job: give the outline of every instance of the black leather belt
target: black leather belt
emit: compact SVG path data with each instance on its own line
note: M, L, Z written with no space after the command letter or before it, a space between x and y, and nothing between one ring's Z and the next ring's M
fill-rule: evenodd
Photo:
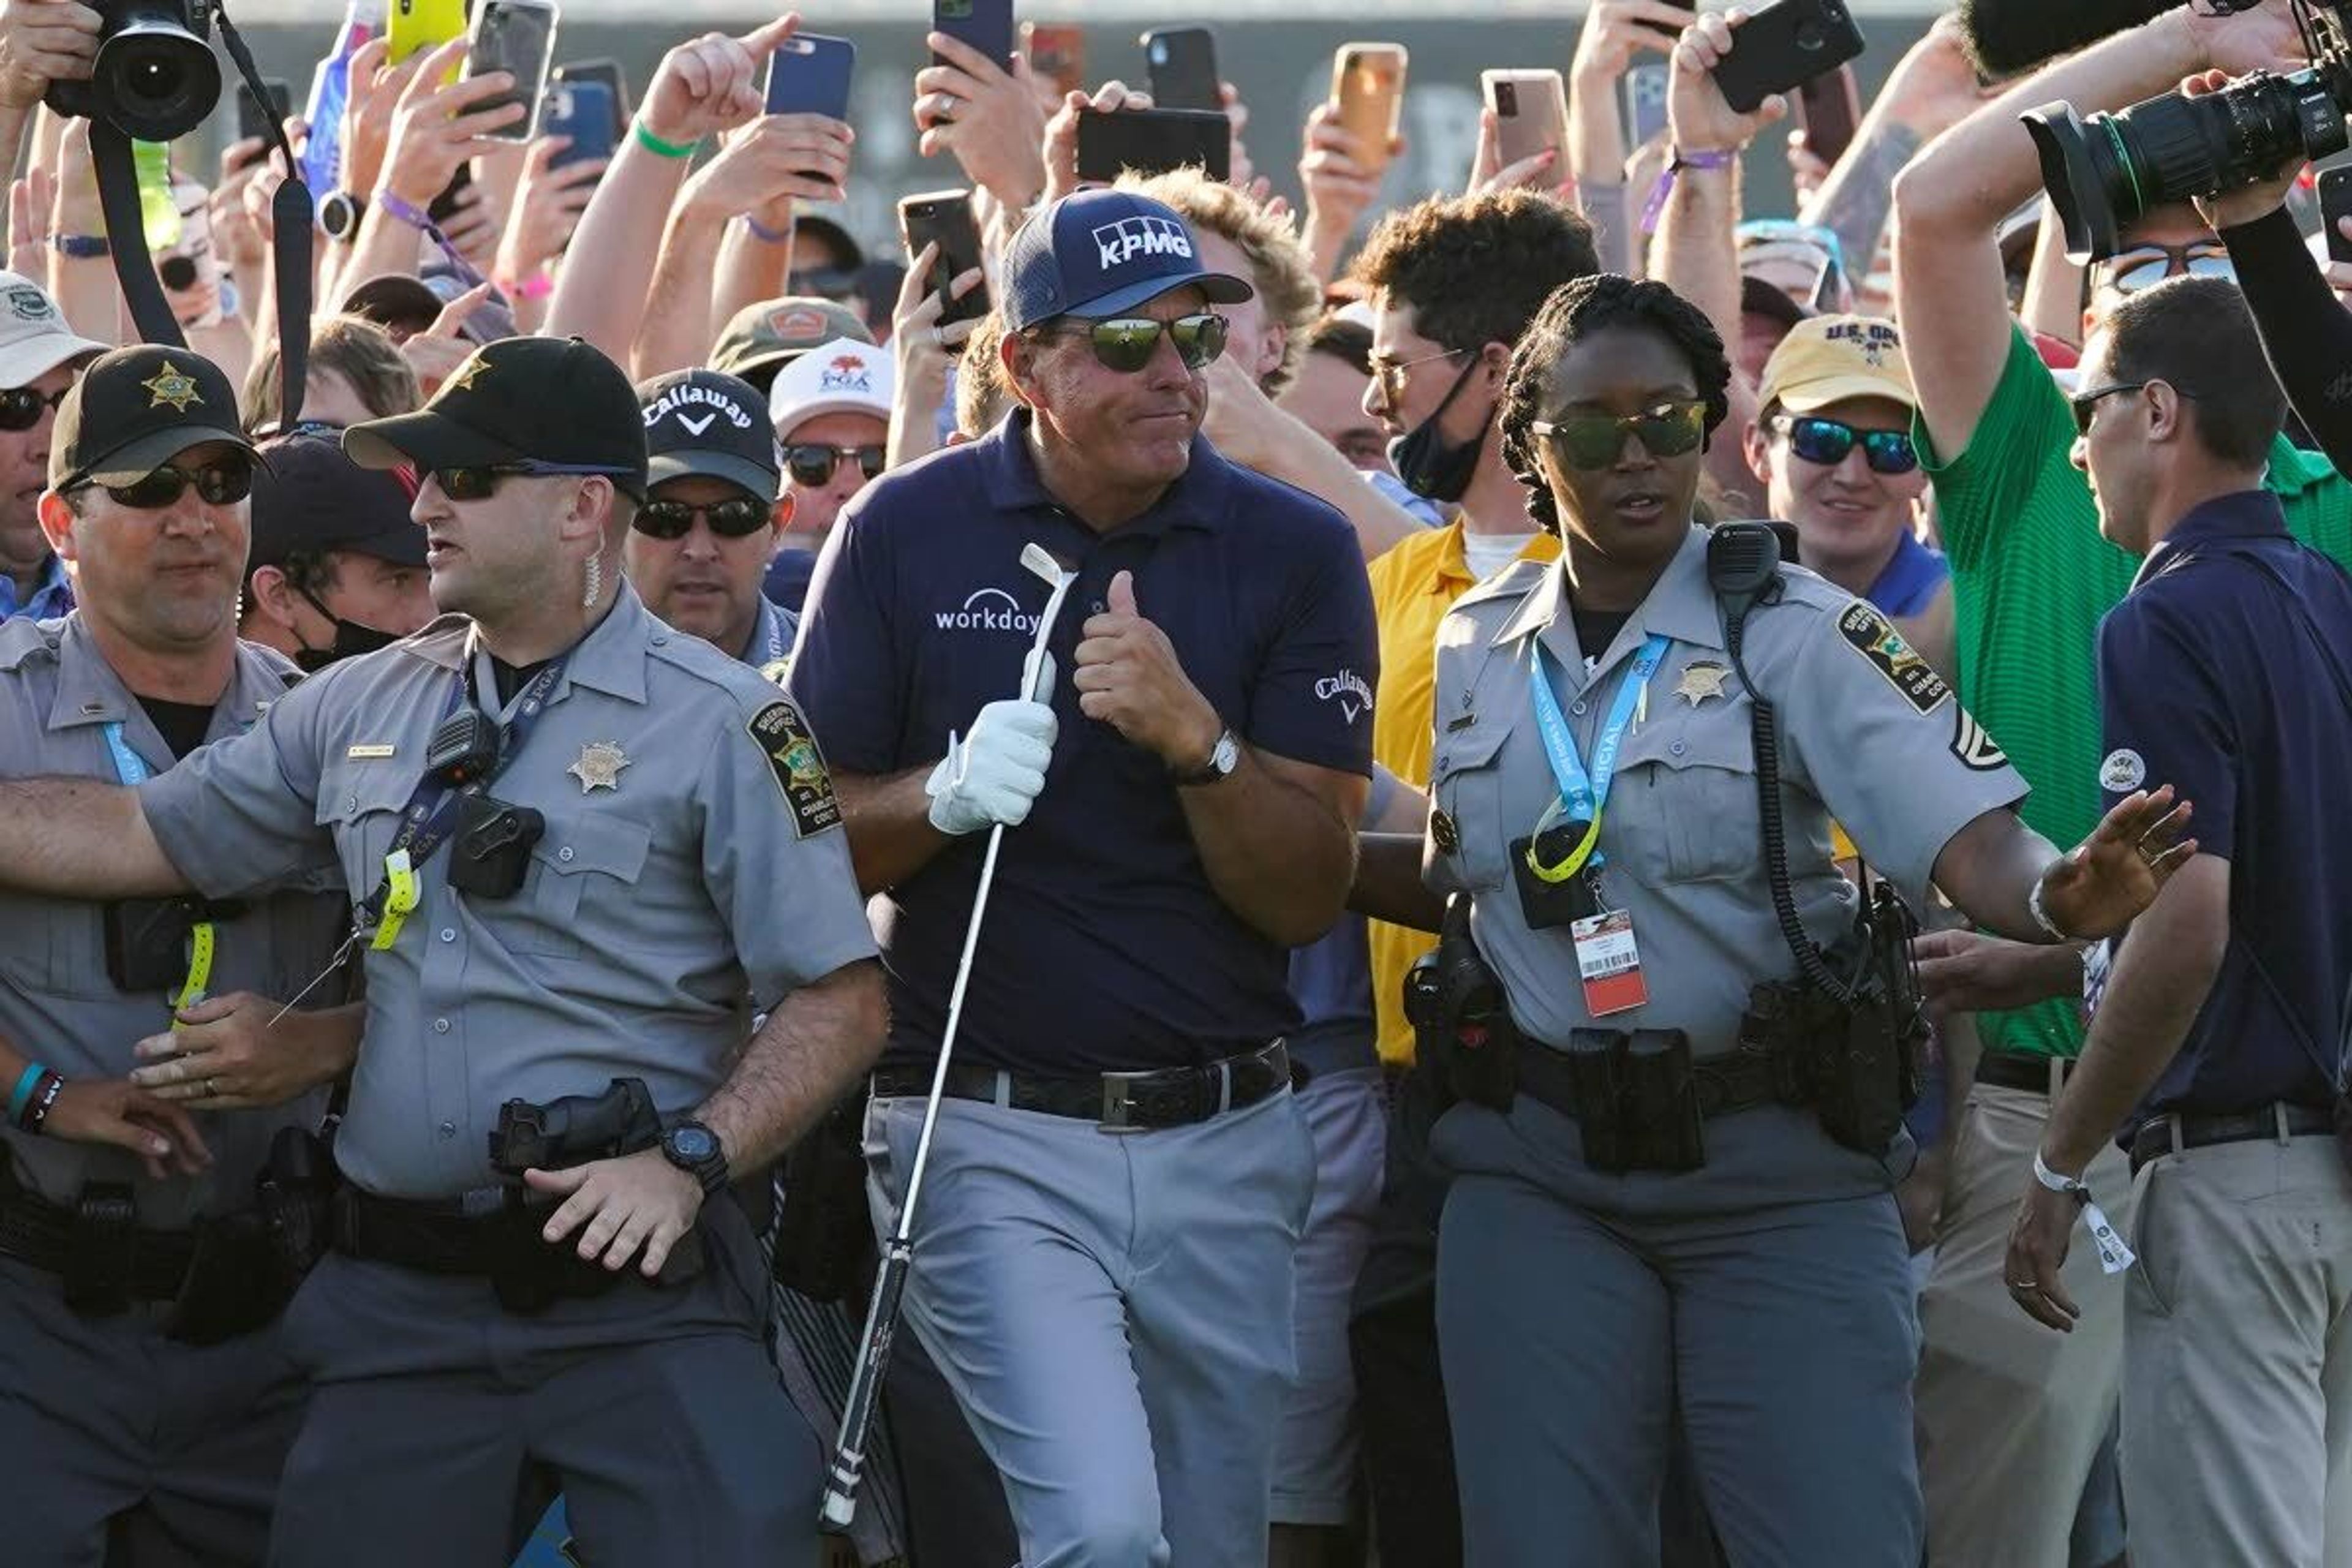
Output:
M478 1276L490 1275L510 1257L529 1231L502 1211L478 1215L462 1212L456 1204L390 1199L346 1186L334 1198L331 1221L333 1247L348 1256L436 1274Z
M2050 1096L2074 1069L2074 1058L1986 1048L1979 1057L1974 1077L1977 1083L2020 1091Z
M1261 1049L1201 1066L1126 1073L1108 1072L1082 1078L1042 1078L1007 1073L981 1064L950 1063L944 1092L950 1098L1004 1104L1011 1108L1091 1121L1106 1131L1133 1131L1191 1125L1260 1102L1292 1082L1286 1045L1279 1038ZM934 1075L932 1067L909 1065L877 1069L871 1080L876 1098L927 1097Z
M1691 1061L1691 1074L1703 1117L1710 1119L1779 1102L1769 1057L1759 1050L1743 1047L1724 1054ZM1521 1044L1517 1065L1518 1088L1561 1114L1575 1120L1580 1113L1567 1053L1528 1040Z
M0 1255L61 1277L73 1272L77 1251L75 1211L19 1191L0 1199ZM128 1241L127 1289L135 1300L166 1302L178 1298L194 1259L196 1240L192 1231L160 1231L142 1228L124 1232L119 1239Z
M2254 1111L2224 1115L2185 1114L2157 1117L2143 1124L2133 1136L2129 1151L2130 1169L2135 1173L2150 1160L2193 1148L2263 1140L2330 1133L2336 1129L2332 1110L2299 1105L2280 1104Z

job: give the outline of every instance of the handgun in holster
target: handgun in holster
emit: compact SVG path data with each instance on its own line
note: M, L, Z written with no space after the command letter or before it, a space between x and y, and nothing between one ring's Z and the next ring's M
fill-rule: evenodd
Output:
M1502 984L1478 952L1469 928L1470 900L1457 894L1449 900L1442 922L1438 946L1417 960L1404 977L1404 1011L1414 1030L1417 1052L1443 1095L1507 1113L1515 1103L1519 1032L1510 1014Z
M505 1234L491 1282L503 1308L520 1313L540 1312L558 1300L603 1295L636 1274L634 1265L615 1271L577 1255L574 1237L552 1245L544 1239L543 1226L553 1205L521 1184L525 1171L561 1170L655 1148L664 1134L660 1118L643 1079L616 1077L601 1095L563 1097L541 1105L513 1098L502 1104L497 1127L488 1137L489 1162L511 1184L498 1221ZM658 1279L663 1285L680 1284L701 1272L702 1258L698 1230L690 1230L673 1246Z
M274 1135L267 1161L256 1179L257 1207L266 1245L266 1265L289 1300L330 1247L331 1201L342 1183L329 1140L305 1128L285 1126Z

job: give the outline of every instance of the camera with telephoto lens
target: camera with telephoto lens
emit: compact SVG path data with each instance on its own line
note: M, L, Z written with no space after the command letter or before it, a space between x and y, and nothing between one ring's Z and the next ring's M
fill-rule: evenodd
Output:
M2103 260L2121 249L2123 228L2156 206L2242 187L2269 176L2290 160L2321 160L2347 147L2347 109L2352 105L2352 38L2337 0L2269 0L2291 4L2312 64L2284 77L2261 69L2238 78L2216 92L2191 98L2176 92L2085 119L2063 100L2029 110L2021 117L2035 142L2050 199L2064 230L2070 260ZM2250 10L2265 0L2209 0L2217 14Z
M214 0L89 0L101 16L100 41L89 80L53 80L47 92L47 104L60 115L109 121L135 141L167 143L193 131L210 116L219 98L223 74L208 40Z

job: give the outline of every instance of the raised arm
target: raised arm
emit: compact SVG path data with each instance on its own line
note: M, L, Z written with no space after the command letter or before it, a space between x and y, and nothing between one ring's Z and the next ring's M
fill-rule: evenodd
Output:
M0 780L0 882L27 892L64 898L105 900L168 895L189 890L190 885L165 854L148 824L139 795L131 789L83 778L37 777Z

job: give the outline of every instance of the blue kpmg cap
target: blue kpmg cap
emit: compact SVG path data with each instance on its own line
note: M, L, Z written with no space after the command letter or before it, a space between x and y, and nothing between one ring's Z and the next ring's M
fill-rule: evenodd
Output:
M1203 268L1191 231L1174 209L1145 196L1111 188L1073 194L1030 216L1011 241L1003 268L1003 314L1006 330L1017 331L1063 315L1100 318L1133 309L1171 289L1187 285L1200 287L1211 303L1241 303L1255 292L1244 279Z

